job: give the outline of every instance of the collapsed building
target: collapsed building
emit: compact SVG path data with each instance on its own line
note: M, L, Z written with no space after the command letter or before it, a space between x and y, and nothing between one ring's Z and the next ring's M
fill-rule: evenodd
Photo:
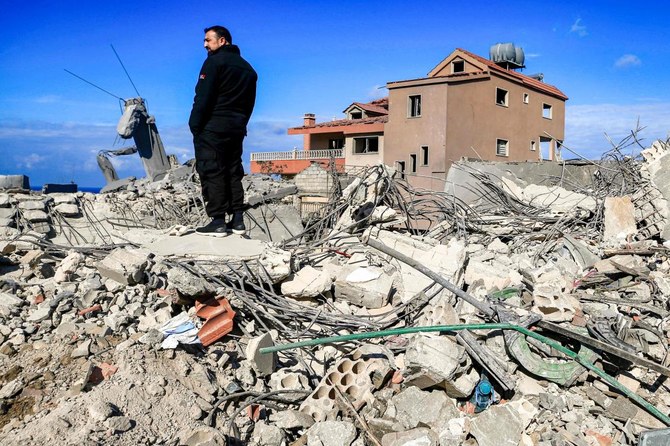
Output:
M217 239L195 235L192 228L205 219L197 176L187 167L168 171L161 181L130 181L111 193L39 194L13 187L0 194L0 438L2 444L93 443L97 444L408 445L661 445L670 439L670 389L667 384L670 279L667 165L670 161L670 144L658 141L635 159L615 149L598 162L494 163L464 160L451 166L445 193L412 188L393 168L381 164L344 175L313 167L296 176L294 184L258 176L244 179L248 206L245 217L252 236ZM300 200L329 184L328 198L307 209Z

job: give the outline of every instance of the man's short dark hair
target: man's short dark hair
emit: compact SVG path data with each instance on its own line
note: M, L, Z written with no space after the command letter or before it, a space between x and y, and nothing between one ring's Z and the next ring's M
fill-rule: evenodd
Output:
M215 25L207 28L205 28L204 32L206 33L210 31L214 31L218 38L223 38L228 42L226 43L232 44L232 37L229 30L226 28L222 26Z

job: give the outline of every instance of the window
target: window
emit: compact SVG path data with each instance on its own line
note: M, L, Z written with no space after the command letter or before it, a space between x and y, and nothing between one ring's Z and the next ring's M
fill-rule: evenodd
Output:
M422 160L422 164L423 166L427 166L429 163L428 146L422 146L421 148Z
M552 139L547 137L540 136L539 149L540 147L540 158L543 160L552 160Z
M527 93L523 93L523 102L524 104L528 104L529 102L529 94Z
M532 151L536 151L536 141L532 140L530 143L530 150Z
M405 161L396 161L397 169L400 174L400 178L403 179L405 179L405 172L406 166Z
M360 119L364 116L362 116L362 112L358 111L354 112L351 112L350 115L350 119Z
M417 155L415 154L410 154L410 172L415 173L417 172Z
M329 139L328 148L331 149L342 149L344 146L344 139L339 138L341 139Z
M464 72L465 68L464 63L464 61L460 60L458 61L453 61L452 64L452 73L457 73Z
M408 97L408 117L421 117L421 95L413 95Z
M509 143L508 140L501 139L497 139L496 148L496 155L499 156L508 156L509 153L508 150Z
M500 88L496 88L496 104L499 105L507 107L508 105L508 91Z
M355 154L378 153L379 149L378 144L378 137L372 137L354 138L353 151L354 155Z
M542 110L542 114L543 118L550 119L552 119L552 106L548 104L544 103L543 102Z

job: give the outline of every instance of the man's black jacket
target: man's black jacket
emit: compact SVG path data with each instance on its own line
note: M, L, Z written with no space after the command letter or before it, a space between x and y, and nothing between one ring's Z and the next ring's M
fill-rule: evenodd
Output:
M195 136L205 129L218 132L246 135L246 126L252 113L255 102L257 74L248 62L241 57L239 48L234 45L225 45L209 55L203 64L195 90L195 96L193 106L189 120L189 128Z

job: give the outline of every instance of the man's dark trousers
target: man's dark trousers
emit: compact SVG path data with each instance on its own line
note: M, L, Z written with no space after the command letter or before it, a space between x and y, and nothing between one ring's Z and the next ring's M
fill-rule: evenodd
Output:
M244 192L242 184L244 173L242 162L243 143L244 135L238 134L222 133L205 130L194 137L194 144L196 160L196 170L200 177L203 195L207 215L212 218L223 219L226 213L232 213L242 211L244 206Z

